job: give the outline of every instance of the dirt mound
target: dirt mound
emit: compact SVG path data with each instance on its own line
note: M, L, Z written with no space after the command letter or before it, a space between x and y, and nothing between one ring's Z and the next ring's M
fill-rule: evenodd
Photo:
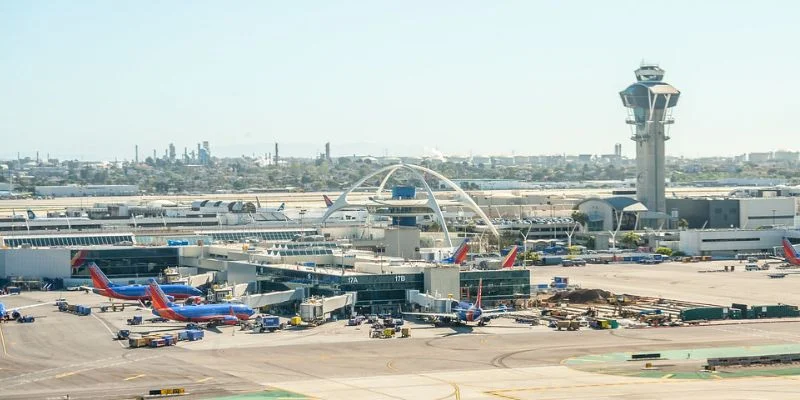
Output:
M572 303L586 303L605 302L608 298L612 296L611 292L598 289L577 289L566 292L558 292L547 300L551 302L557 302L566 301Z

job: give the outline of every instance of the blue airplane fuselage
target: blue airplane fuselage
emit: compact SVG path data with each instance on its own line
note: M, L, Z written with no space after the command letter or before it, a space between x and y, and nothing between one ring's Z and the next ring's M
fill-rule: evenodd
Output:
M173 320L185 322L227 321L234 322L237 320L247 320L254 314L254 310L248 306L241 304L206 304L208 305L180 306L174 305L168 308L158 310L154 309L153 314L157 316Z
M150 297L147 291L147 286L141 285L127 285L125 286L111 286L105 289L99 288L94 288L93 292L109 297L127 300L146 300ZM188 285L178 284L169 284L167 285L159 285L165 294L175 299L184 299L195 296L203 296L203 292L198 289Z

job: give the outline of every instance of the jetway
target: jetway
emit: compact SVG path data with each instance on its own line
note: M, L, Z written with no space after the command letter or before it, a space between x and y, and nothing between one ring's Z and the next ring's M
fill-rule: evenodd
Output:
M451 298L440 298L427 294L422 293L418 290L406 290L406 301L409 303L419 305L423 311L439 313L449 313L452 309L452 304L455 300Z
M213 273L205 273L203 274L188 276L187 280L187 284L193 287L197 287L213 282L214 277Z
M342 295L324 298L315 297L307 299L300 304L299 310L299 314L302 320L309 323L320 323L327 319L332 312L350 306L352 314L353 308L356 301L356 292L348 292Z
M302 301L304 297L304 288L298 288L294 290L273 292L246 296L243 299L243 303L254 309L270 305L283 303L291 301Z

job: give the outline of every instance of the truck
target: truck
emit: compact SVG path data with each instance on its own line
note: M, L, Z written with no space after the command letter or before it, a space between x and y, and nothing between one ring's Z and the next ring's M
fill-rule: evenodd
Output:
M268 332L273 332L280 329L285 329L285 324L280 323L280 319L278 316L268 315L259 315L255 320L252 331L259 333Z

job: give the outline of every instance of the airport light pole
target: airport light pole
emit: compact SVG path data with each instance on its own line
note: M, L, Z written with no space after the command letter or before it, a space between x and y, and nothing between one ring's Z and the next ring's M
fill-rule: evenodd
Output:
M527 253L527 238L532 227L532 223L531 225L529 225L527 230L525 234L523 234L521 233L523 232L519 231L522 236L524 241L523 244L523 254Z

